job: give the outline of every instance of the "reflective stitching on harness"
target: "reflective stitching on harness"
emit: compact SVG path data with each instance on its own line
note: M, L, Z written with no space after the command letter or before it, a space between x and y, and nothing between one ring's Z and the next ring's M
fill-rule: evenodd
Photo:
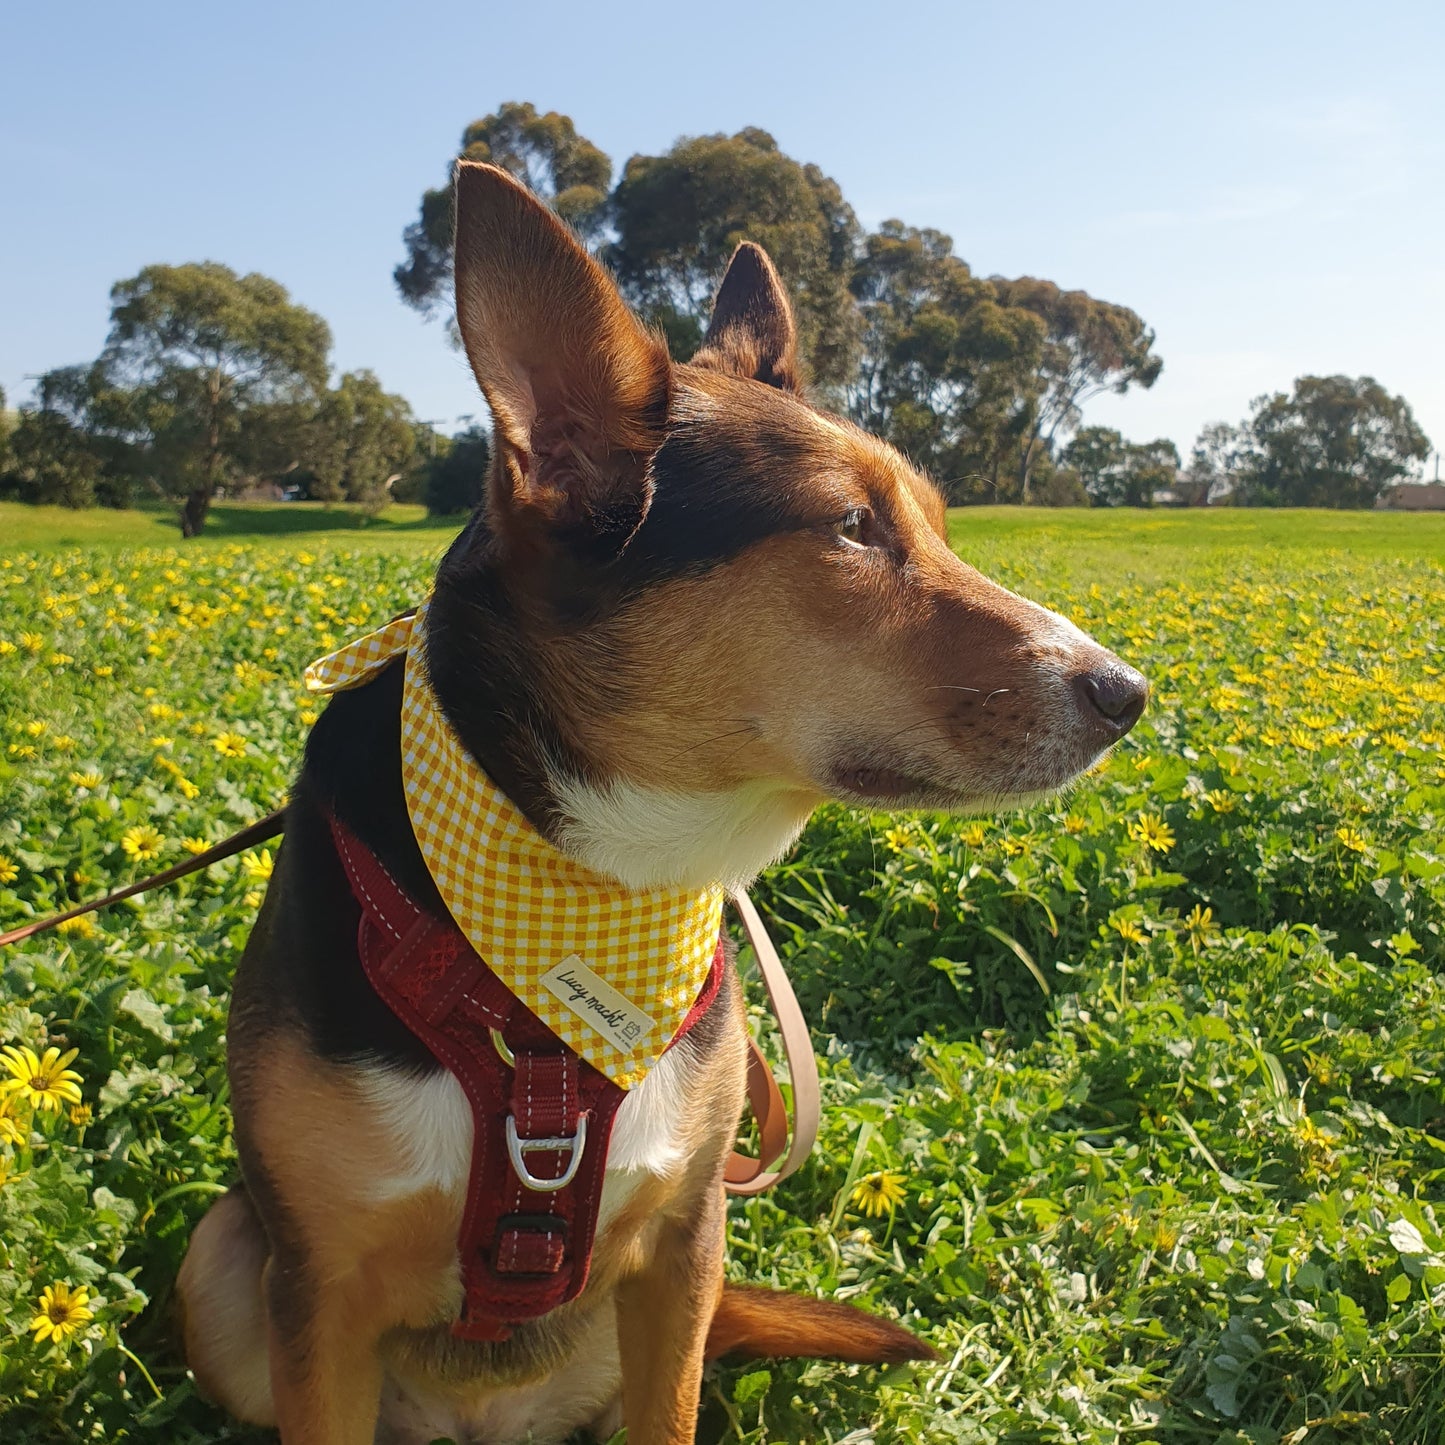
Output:
M351 854L349 845L344 835L338 835L338 842L348 864L347 871L349 880L361 895L365 905L368 905L368 916L388 932L399 943L402 939L402 934L391 924L390 920L372 896L355 865L355 861ZM375 860L379 870L390 880L391 876L379 860Z

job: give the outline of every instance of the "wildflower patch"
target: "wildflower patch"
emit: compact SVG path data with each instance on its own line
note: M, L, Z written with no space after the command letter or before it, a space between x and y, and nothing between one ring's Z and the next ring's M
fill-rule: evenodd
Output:
M732 1205L731 1273L895 1313L934 1344L945 1363L907 1376L784 1361L709 1377L699 1439L948 1441L1173 1439L1337 1442L1430 1439L1445 1411L1445 1220L1445 574L1434 562L1369 559L1302 545L1188 551L1162 580L1130 543L1153 520L1121 516L1108 572L1061 533L972 543L968 560L1071 617L1151 677L1152 709L1123 746L1065 797L1000 819L897 818L828 807L759 889L823 1056L824 1131L812 1160L774 1195ZM197 1397L172 1346L167 1301L191 1226L237 1174L224 1069L225 1012L232 973L274 864L260 849L0 955L0 1439L20 1445L113 1437L188 1445L246 1438ZM418 555L229 546L0 556L0 929L105 892L204 850L285 798L314 709L300 672L332 639L360 635L425 595L430 565ZM754 993L754 1026L772 1027Z

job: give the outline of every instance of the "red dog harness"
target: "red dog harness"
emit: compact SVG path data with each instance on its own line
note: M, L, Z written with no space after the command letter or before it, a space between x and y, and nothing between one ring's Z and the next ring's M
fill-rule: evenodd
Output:
M460 1083L471 1106L474 1130L466 1203L458 1243L464 1298L453 1334L469 1340L504 1340L517 1323L541 1316L580 1293L587 1280L611 1127L626 1092L567 1047L501 983L452 922L422 911L355 835L333 817L330 825L340 860L362 912L357 942L365 975L382 1000ZM718 994L724 958L720 936L707 981L671 1043L686 1033Z

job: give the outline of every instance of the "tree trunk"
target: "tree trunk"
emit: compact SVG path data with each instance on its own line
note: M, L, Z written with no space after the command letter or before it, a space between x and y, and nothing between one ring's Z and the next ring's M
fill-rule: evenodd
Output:
M192 490L188 495L181 511L180 522L183 538L192 538L201 534L211 503L211 494L209 488L201 487Z
M1023 454L1020 471L1020 505L1028 505L1031 475L1035 452L1038 440L1036 431L1029 439Z
M222 373L219 360L213 369L208 389L209 410L203 484L189 491L181 513L181 529L184 539L200 535L213 497L219 483L222 463L220 414L222 386Z

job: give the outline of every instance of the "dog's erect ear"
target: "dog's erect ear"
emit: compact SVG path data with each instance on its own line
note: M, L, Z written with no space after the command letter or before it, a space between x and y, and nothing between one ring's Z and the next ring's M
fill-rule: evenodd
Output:
M651 495L650 460L663 439L670 399L671 369L665 343L647 331L630 313L613 283L554 213L507 173L489 165L460 162L455 170L455 269L457 321L470 363L492 411L498 463L487 502L499 527L522 514L540 518L609 554L623 547L645 516Z
M802 393L798 359L796 326L786 290L765 250L750 242L742 242L736 250L718 292L707 335L692 364L743 379L754 379L792 393Z

